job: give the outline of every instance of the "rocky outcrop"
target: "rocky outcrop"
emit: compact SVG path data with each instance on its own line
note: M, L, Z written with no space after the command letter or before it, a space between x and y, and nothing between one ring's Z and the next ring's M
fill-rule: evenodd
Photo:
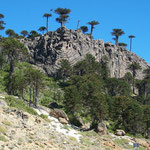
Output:
M60 110L60 109L53 109L50 111L50 116L55 117L55 118L59 119L60 122L65 122L64 124L67 124L69 120L67 114L63 110ZM62 120L63 117L63 120ZM64 120L66 120L64 121ZM66 123L67 122L67 123Z
M50 76L54 74L59 67L60 65L60 60L63 59L67 59L73 65L77 62L83 59L87 53L92 54L100 64L106 57L108 60L108 64L110 71L110 76L119 78L123 77L125 73L129 71L128 69L128 65L135 61L141 65L142 69L147 69L148 65L144 60L135 54L126 50L124 47L117 47L111 43L107 42L108 43L105 43L101 40L94 40L89 37L89 35L81 34L83 33L79 30L75 31L76 30L69 30L65 28L60 28L54 32L50 32L46 35L41 36L33 39L25 38L27 39L21 39L21 42L24 43L27 48L28 49L31 56L30 62L40 67ZM139 71L137 77L139 79L143 78L143 74L142 71Z

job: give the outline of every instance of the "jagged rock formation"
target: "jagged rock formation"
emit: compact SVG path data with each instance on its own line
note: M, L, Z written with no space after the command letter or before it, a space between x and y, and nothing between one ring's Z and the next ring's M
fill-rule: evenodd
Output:
M79 30L75 31L76 30L69 30L65 28L60 28L54 32L50 32L46 35L32 39L22 39L21 41L25 44L29 51L32 57L32 59L30 59L30 62L39 66L40 67L42 67L45 72L49 75L51 75L56 72L60 65L60 60L63 59L68 59L71 64L73 65L77 62L84 58L87 53L91 54L95 57L98 62L102 61L104 57L109 59L108 60L108 64L110 71L110 76L119 78L123 77L126 72L129 72L128 67L128 65L135 61L140 64L143 70L147 68L148 64L141 58L135 54L126 50L124 47L117 47L111 43L107 42L108 43L105 43L101 40L94 40L89 37L89 35L81 34L83 33ZM138 72L137 78L139 79L143 78L143 75L142 70Z

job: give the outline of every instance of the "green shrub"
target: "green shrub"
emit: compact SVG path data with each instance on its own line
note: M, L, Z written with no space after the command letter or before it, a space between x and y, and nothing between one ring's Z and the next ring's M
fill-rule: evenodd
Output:
M0 141L7 142L8 140L2 135L0 135Z
M5 99L6 103L7 101L8 106L16 108L20 110L25 111L31 114L36 115L37 115L36 111L31 108L23 101L12 96L6 96Z
M2 123L8 126L12 126L12 125L9 121L5 120L3 121L2 122Z
M6 129L4 127L0 126L0 133L5 134L6 134Z
M3 92L4 92L6 88L6 84L7 80L6 82L8 74L9 73L2 71L0 71L0 91Z
M51 97L43 96L41 100L41 105L46 106L44 107L48 107L50 103L54 101Z
M47 115L41 114L40 117L44 119L47 119L49 117Z
M45 121L50 122L50 120L49 120L47 115L42 114L39 116L45 120Z

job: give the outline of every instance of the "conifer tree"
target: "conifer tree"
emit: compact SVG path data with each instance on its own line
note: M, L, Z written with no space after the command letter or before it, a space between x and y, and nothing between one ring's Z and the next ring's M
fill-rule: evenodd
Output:
M46 22L47 34L48 32L48 20L50 16L51 18L52 14L46 13L42 16L46 18Z
M92 37L93 30L95 25L98 25L99 23L100 22L94 20L90 22L87 23L90 25L91 25L91 30L90 34Z
M70 14L71 10L66 8L57 8L56 10L55 8L55 13L59 15L58 19L57 17L56 20L56 21L60 23L62 28L68 20L69 16L68 14Z
M117 47L118 45L119 36L123 35L124 33L125 35L124 31L121 30L123 29L113 29L113 32L110 33L115 36L115 43Z

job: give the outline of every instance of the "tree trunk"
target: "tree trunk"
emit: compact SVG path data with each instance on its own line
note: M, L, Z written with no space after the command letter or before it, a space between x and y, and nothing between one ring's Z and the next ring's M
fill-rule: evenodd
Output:
M117 35L116 37L116 46L118 46L118 41L119 37Z
M31 98L32 94L31 87L29 89L29 107L31 104Z
M94 28L92 24L91 26L91 30L90 35L92 38L93 28Z
M9 76L8 83L8 94L11 95L12 93L12 81L14 69L14 61L15 60L11 59L10 64Z
M63 27L63 21L61 21L61 27Z
M33 86L33 103L35 107L35 91Z
M21 99L24 100L24 91L22 87L21 92Z
M38 88L36 84L35 95L35 106L37 106L37 102L38 92Z
M48 16L47 18L47 34L48 32Z
M130 53L132 50L132 38L130 38Z

